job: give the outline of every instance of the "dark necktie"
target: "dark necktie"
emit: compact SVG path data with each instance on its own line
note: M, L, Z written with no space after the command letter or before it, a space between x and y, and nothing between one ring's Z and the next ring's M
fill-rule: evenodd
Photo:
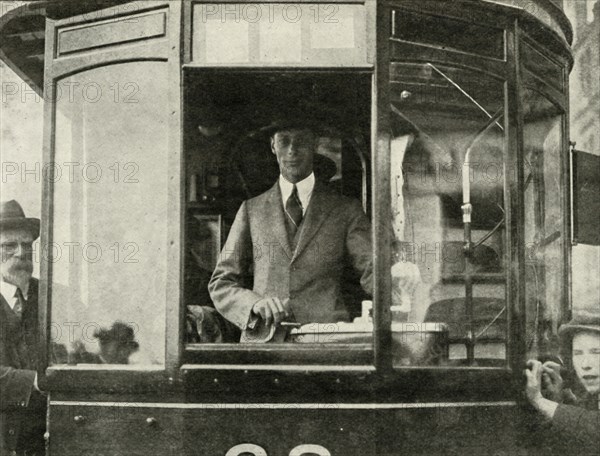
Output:
M14 313L19 317L19 320L22 316L23 308L24 310L25 301L24 297L20 288L17 288L15 294L16 299L17 297L17 301L13 309Z
M298 191L296 185L293 185L293 189L286 203L285 210L287 216L293 224L293 235L295 235L302 220L303 211L302 210L302 205L298 195Z

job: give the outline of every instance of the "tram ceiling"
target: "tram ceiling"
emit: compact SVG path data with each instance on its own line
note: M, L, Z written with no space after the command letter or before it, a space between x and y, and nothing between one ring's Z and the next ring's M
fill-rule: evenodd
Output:
M45 22L46 18L43 9L36 8L35 10L24 10L19 13L11 11L0 17L0 59L16 73L41 96L43 89L45 40Z

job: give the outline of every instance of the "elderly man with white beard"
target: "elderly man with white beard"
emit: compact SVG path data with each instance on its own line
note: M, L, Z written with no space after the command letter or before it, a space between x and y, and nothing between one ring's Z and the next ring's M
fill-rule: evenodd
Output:
M0 455L44 455L45 412L46 401L37 384L38 300L38 281L33 277L32 244L39 237L40 219L27 218L18 202L13 200L0 203L0 340Z

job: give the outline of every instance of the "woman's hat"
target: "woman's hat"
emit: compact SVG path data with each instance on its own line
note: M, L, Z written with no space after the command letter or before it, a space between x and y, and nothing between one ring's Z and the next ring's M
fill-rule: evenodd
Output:
M24 229L30 231L35 240L39 237L40 229L40 220L36 218L27 218L20 204L14 200L0 202L0 230L17 229Z
M600 333L600 312L593 312L585 310L575 312L572 320L560 327L558 332L560 337L564 339L571 338L574 334L574 333L583 331Z

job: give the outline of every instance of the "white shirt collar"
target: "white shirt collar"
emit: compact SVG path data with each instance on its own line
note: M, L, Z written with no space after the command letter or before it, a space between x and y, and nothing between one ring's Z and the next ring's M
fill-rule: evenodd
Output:
M12 310L15 306L17 299L15 295L17 288L15 285L9 283L4 281L0 281L0 292L5 299L8 303ZM25 299L29 298L28 297L28 290L29 286L28 283L25 290L21 290Z
M300 201L302 205L303 215L305 214L313 192L315 183L314 171L309 176L295 184L297 188ZM279 181L279 185L281 192L283 205L284 207L293 189L293 184L288 181L283 175L280 175Z

